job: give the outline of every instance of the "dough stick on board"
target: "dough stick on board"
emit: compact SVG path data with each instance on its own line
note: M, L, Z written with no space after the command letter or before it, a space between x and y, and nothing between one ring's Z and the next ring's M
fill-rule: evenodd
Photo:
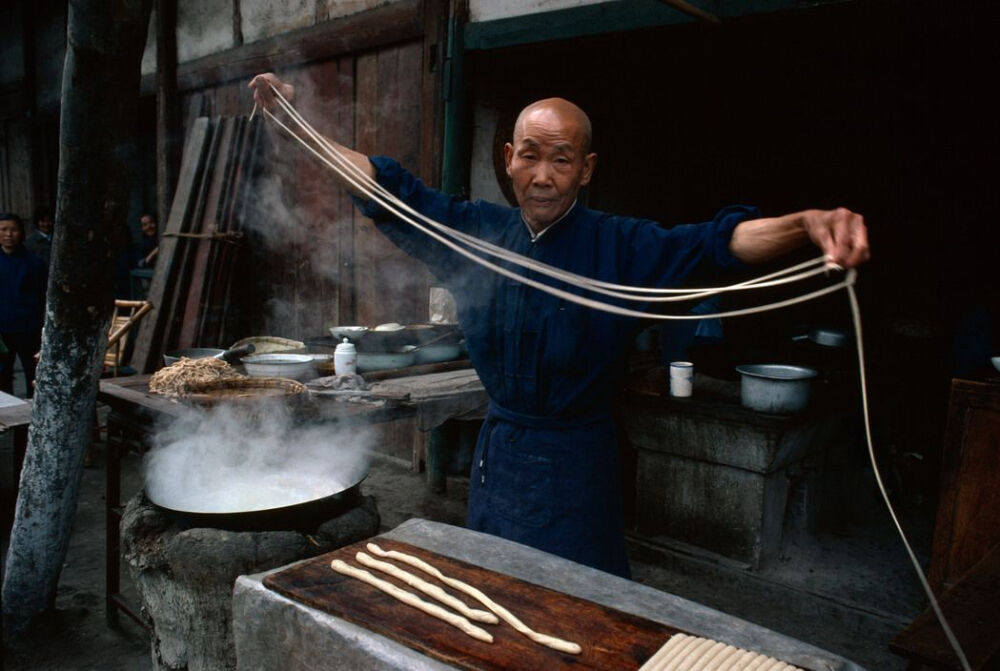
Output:
M577 644L544 634L533 631L505 608L493 601L478 589L459 580L445 576L437 569L419 558L397 551L386 551L373 543L368 543L367 548L371 553L380 557L396 559L415 567L435 577L455 589L465 593L478 601L521 633L537 643L568 654L580 654L582 648Z
M377 560L363 552L357 552L356 559L359 563L367 567L379 570L397 579L452 608L468 619L489 624L495 624L499 622L497 616L490 612L470 608L463 602L449 594L439 587L424 580L387 562Z
M733 660L739 656L742 652L737 648L731 645L727 645L721 649L716 658L712 660L713 664L711 667L706 666L705 669L717 669L721 670L733 668Z
M653 671L664 671L676 660L678 656L683 654L694 645L693 637L682 634L674 634L663 648L660 649L667 653L661 656L653 655L658 658L654 666L650 667Z
M697 662L691 669L691 671L715 671L721 668L723 659L733 648L721 642L716 642Z
M682 634L678 634L674 636L680 640L679 645L673 650L672 654L661 660L655 668L658 671L668 671L676 666L678 660L680 659L696 645L698 638Z
M713 643L709 639L694 638L694 644L682 653L677 655L673 661L665 667L666 671L679 671L682 669L689 669L705 649Z
M375 587L404 603L439 619L460 629L469 636L485 642L492 643L494 638L486 631L472 624L465 618L450 612L434 604L426 602L415 595L373 575L367 571L353 567L338 558L331 562L331 568L339 573L352 577Z
M680 644L680 639L675 636L671 636L666 643L665 643L640 667L638 671L653 671L662 660L667 658L674 648Z

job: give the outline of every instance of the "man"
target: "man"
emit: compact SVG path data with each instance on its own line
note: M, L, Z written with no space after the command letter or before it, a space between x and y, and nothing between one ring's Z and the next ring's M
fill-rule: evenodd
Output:
M352 189L360 208L392 242L423 262L456 294L460 323L472 361L490 397L490 409L478 441L470 481L467 523L470 528L505 537L625 577L629 572L625 550L614 425L609 408L626 348L640 322L588 309L487 271L415 231ZM575 202L580 188L592 180L598 157L590 151L591 125L584 111L564 99L546 99L527 106L516 120L513 141L504 146L505 161L519 208L461 201L427 188L390 158L368 157L337 145L354 165L425 216L539 261L603 281L636 286L679 285L701 263L722 268L765 261L812 241L835 262L849 268L868 258L867 236L862 217L845 209L830 211L811 210L773 218L761 218L753 208L729 207L705 224L664 229L655 223L590 211ZM271 84L290 100L295 90L268 72L250 81L256 102L269 109L275 104Z
M36 212L35 221L35 228L28 236L24 243L26 248L33 253L41 258L46 268L50 266L51 253L54 223L54 219L52 213L47 209L41 209Z
M26 397L32 397L36 366L34 357L40 348L41 332L44 316L44 305L47 280L45 266L40 258L26 249L23 243L25 235L23 222L18 216L11 213L0 213L0 336L8 351L0 356L0 390L12 394L15 357L19 358L25 374L26 386Z
M148 213L141 216L140 221L141 235L141 239L135 249L135 265L139 268L146 268L154 266L158 250L158 226L156 216Z

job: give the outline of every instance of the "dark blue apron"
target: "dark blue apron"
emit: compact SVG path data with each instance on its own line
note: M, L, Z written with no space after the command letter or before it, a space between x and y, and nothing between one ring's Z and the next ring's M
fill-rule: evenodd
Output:
M536 417L514 412L492 403L479 436L471 473L467 522L469 528L505 538L627 578L630 574L625 547L621 499L619 463L614 424L609 414L578 418Z

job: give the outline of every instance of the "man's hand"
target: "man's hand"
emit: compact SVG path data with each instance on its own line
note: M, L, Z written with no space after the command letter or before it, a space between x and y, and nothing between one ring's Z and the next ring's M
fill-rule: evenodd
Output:
M283 82L272 72L257 75L249 82L248 87L253 90L253 98L255 103L268 110L273 110L277 103L275 94L272 86L279 91L282 96L289 102L293 101L295 88L293 86Z
M845 268L857 266L870 258L866 227L862 216L845 208L838 208L833 210L806 210L781 216L744 221L735 228L730 243L730 250L734 256L747 263L758 263L768 261L800 247L809 240L818 246L831 262Z
M811 241L823 251L830 261L844 268L854 267L868 260L870 256L866 227L862 216L845 208L838 208L834 210L808 210L801 213L803 226Z

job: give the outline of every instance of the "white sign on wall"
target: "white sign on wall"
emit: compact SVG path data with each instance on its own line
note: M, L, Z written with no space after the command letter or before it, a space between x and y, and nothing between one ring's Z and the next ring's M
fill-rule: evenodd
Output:
M607 0L469 0L469 22L481 22L578 7L602 3Z

